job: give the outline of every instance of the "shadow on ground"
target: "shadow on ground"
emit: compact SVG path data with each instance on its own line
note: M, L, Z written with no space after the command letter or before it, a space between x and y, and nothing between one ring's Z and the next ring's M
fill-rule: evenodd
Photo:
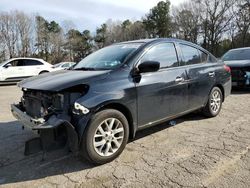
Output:
M231 93L231 94L235 95L233 94L249 94L250 92L250 88L245 88L233 87Z
M20 182L39 179L46 177L74 172L83 171L88 169L96 167L85 160L84 160L79 156L75 156L64 149L46 153L44 161L42 152L28 156L24 156L24 145L25 141L36 136L33 132L29 130L22 130L20 124L15 121L11 121L13 122L0 123L0 143L1 141L0 150L0 185L10 183ZM137 133L136 137L129 142L135 141L139 139L163 130L173 126L168 123L164 123L150 128L145 129ZM203 119L204 117L198 114L194 113L175 120L176 124L180 123L184 121L194 121L199 119Z

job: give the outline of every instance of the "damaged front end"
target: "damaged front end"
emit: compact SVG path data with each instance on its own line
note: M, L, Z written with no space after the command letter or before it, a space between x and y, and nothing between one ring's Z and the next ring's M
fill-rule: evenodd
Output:
M80 85L82 86L77 86L57 92L35 90L23 88L23 96L19 104L11 104L11 110L13 115L17 119L26 127L30 128L34 131L39 134L39 137L34 139L28 140L25 144L25 156L42 150L45 151L49 151L67 146L73 152L77 152L79 144L79 138L76 127L74 117L78 113L89 113L88 109L83 109L86 111L82 111L82 107L76 104L75 105L75 101L85 94L89 88L85 85Z

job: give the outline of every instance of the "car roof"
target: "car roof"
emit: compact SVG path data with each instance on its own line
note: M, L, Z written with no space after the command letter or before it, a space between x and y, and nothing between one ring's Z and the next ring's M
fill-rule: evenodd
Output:
M22 60L23 58L23 60L27 59L30 60L34 60L43 61L44 63L44 60L40 58L35 58L23 57L19 57L17 58L13 58L9 59L9 61L12 60Z
M143 39L128 41L117 43L115 44L120 44L135 43L146 43L159 42L163 41L176 42L180 42L193 44L193 43L183 40L175 38L153 38L149 39Z
M250 50L250 47L242 47L240 48L236 48L228 50L230 51L243 50L248 50L246 49Z
M196 44L185 40L174 38L154 38L150 39L142 39L138 40L128 41L117 43L116 43L113 45L120 44L126 44L141 43L147 45L149 45L153 43L162 42L177 42L192 46L197 48L211 55L213 55L210 52L200 46Z

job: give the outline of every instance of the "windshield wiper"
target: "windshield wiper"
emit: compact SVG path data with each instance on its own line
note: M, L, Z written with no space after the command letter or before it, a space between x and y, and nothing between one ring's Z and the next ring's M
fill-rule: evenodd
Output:
M97 70L95 68L89 67L82 67L78 68L74 68L73 70Z

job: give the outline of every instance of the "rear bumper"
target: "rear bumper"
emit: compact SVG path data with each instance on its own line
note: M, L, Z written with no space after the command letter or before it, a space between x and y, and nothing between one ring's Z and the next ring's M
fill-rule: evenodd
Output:
M223 85L224 91L224 99L231 94L232 87L232 83L231 79L229 80Z
M232 70L232 86L235 87L250 87L250 71L240 70Z

